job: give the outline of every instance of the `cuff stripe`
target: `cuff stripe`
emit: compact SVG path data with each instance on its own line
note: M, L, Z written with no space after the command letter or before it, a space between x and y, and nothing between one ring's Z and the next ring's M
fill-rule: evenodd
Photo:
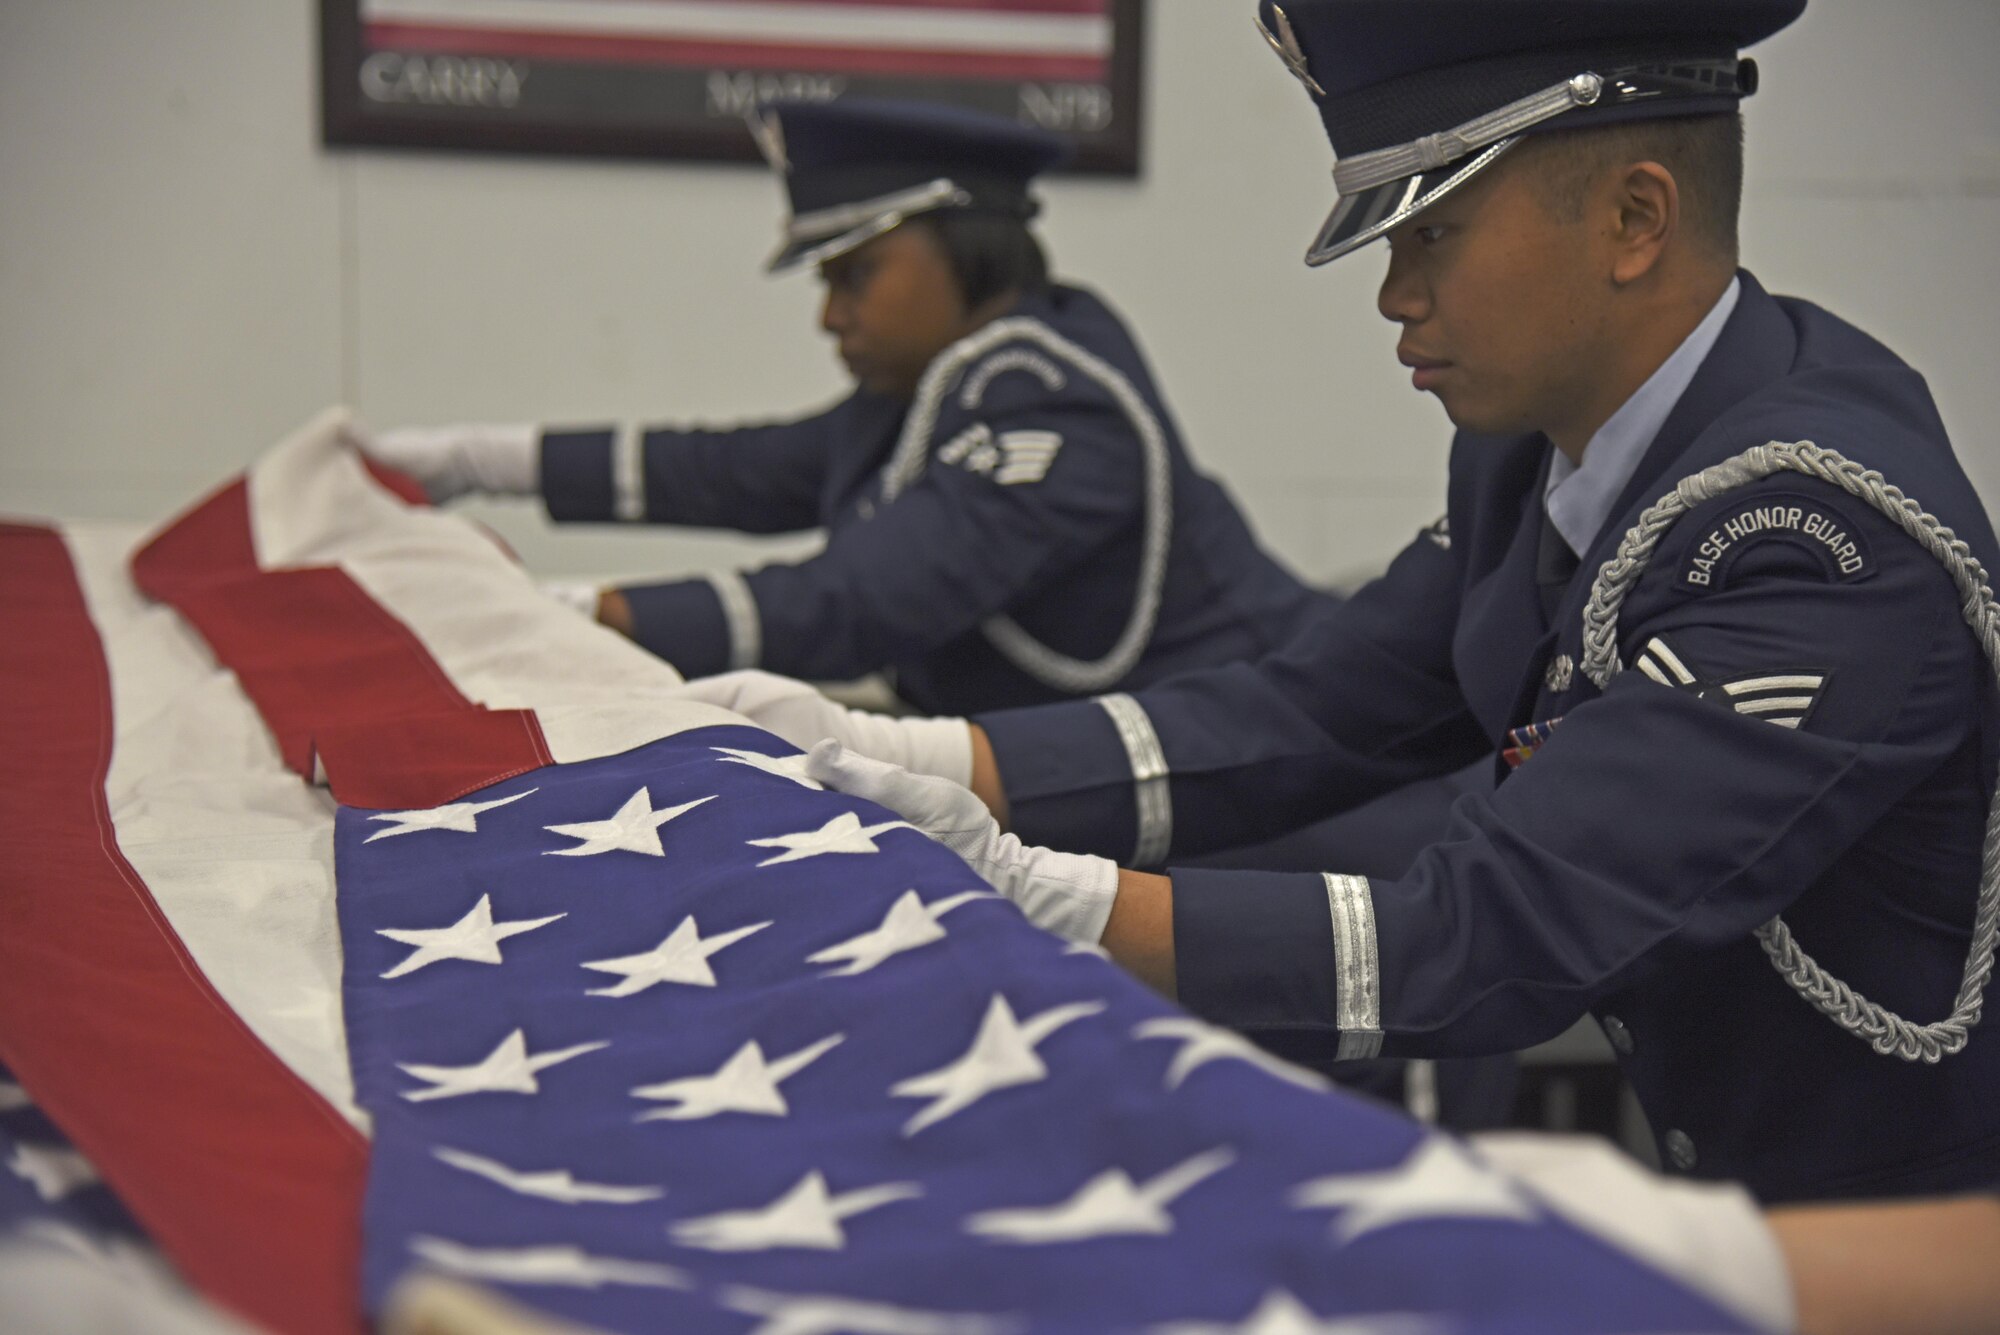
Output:
M1159 866L1165 859L1171 847L1173 822L1169 770L1158 735L1143 707L1129 694L1117 693L1096 698L1098 703L1108 714L1126 751L1133 778L1137 831L1131 865L1141 868Z
M1336 1020L1340 1033L1338 1059L1373 1058L1381 1049L1380 983L1376 925L1369 882L1365 877L1325 873L1331 918L1337 986Z
M743 576L734 571L708 572L704 577L716 594L727 626L729 641L728 664L730 671L758 667L761 657L761 623L753 592Z
M639 428L628 423L613 431L610 463L614 517L621 522L640 522L646 519L646 502L644 480L643 442Z

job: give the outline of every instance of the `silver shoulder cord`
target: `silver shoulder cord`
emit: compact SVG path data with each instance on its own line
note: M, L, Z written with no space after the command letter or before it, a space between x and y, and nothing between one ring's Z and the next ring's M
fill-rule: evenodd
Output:
M1156 417L1129 381L1113 367L1032 317L1011 317L993 321L941 353L924 374L893 455L884 469L884 504L892 502L925 471L936 421L950 385L966 366L1001 345L1016 340L1037 344L1061 357L1105 388L1135 427L1143 450L1144 508L1140 572L1132 612L1118 639L1104 657L1091 662L1064 655L1037 641L1012 618L1000 613L981 622L982 633L1009 662L1045 685L1077 696L1103 691L1127 676L1142 655L1154 629L1163 590L1172 528L1172 473L1164 433Z
M2000 614L1983 568L1964 541L1878 473L1808 441L1772 441L1689 476L1642 514L1599 573L1584 612L1583 672L1602 690L1624 668L1617 652L1617 618L1622 601L1644 571L1662 534L1689 510L1717 496L1784 470L1799 473L1835 485L1881 512L1943 564L1961 594L1963 616L1996 674L2000 674ZM1996 937L2000 937L2000 787L1989 804L1972 936L1963 978L1949 1018L1920 1026L1865 998L1833 976L1800 947L1782 919L1774 917L1755 933L1770 961L1792 989L1845 1030L1868 1043L1877 1053L1931 1064L1962 1049L1981 1016L1984 989L1994 970Z

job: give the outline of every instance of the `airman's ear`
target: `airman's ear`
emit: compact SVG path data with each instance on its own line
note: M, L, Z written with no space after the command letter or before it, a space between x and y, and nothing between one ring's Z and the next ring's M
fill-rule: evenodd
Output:
M1653 271L1669 243L1678 234L1680 223L1679 187L1671 172L1657 161L1643 161L1629 165L1610 183L1612 223L1613 281L1621 286L1637 281Z

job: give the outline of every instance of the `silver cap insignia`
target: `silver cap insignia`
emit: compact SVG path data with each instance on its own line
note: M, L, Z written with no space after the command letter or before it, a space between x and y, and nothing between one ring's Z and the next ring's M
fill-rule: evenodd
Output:
M775 110L766 108L753 111L745 116L745 122L761 154L769 166L780 175L790 172L781 119Z
M1315 80L1310 72L1306 57L1286 14L1280 6L1272 5L1272 13L1278 26L1278 34L1274 36L1260 16L1255 20L1260 33L1293 75L1315 96L1322 98L1327 96L1325 89Z

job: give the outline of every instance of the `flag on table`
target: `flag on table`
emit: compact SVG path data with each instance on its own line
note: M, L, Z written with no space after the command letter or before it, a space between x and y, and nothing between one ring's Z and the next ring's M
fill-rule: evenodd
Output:
M354 1330L409 1273L441 1272L601 1330L944 1333L1052 1331L1733 1331L1742 1322L1593 1233L1468 1150L1178 1011L1103 959L1035 930L946 850L882 809L811 784L794 749L727 713L673 699L670 668L550 601L469 525L415 506L340 447L326 417L142 547L125 573L126 535L85 528L0 529L0 673L14 760L0 776L6 894L0 922L0 1056L196 1287L275 1330Z

